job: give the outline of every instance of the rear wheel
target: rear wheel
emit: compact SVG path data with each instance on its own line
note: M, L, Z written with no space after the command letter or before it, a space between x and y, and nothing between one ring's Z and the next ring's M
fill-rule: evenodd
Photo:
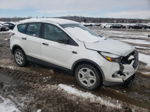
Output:
M21 49L17 48L14 52L14 57L15 61L17 64L18 65L21 67L25 66L26 64L27 63L25 54Z
M101 75L96 68L88 64L83 64L81 65L80 65L76 68L75 73L76 79L79 85L86 89L91 90L93 90L101 86L102 84L102 79Z

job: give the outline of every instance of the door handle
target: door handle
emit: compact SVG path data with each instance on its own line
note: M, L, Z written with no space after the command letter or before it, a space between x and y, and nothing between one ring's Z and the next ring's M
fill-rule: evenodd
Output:
M22 40L28 40L24 37L22 37Z
M76 51L72 51L73 54L77 54L77 52Z
M47 46L50 45L46 43L42 43L43 45Z

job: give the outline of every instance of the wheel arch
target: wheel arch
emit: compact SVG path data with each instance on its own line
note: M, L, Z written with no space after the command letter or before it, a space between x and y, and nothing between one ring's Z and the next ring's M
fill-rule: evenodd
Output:
M81 60L77 60L72 66L72 72L75 73L76 68L81 64L89 64L95 67L101 75L103 80L105 79L105 77L103 72L99 65L92 61L88 59L79 59Z
M14 45L12 48L11 52L12 52L13 55L14 53L14 52L18 47L20 49L25 53L23 49L18 45Z

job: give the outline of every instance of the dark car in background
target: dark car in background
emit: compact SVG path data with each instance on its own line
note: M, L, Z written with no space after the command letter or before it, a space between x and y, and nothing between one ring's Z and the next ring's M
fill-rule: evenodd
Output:
M150 28L150 26L142 24L137 24L133 25L129 25L128 28L131 29L146 29Z
M148 25L146 25L146 29L150 29L150 24Z
M124 25L120 24L113 24L109 27L112 28L116 28L121 29L126 28Z
M15 24L8 22L3 24L5 26L6 26L11 30L13 30L15 26Z
M0 31L8 31L9 29L9 27L4 25L5 24L1 24L0 22Z

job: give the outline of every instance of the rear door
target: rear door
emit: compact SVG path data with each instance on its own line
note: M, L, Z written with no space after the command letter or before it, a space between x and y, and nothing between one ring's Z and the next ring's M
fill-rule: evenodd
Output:
M26 42L28 35L25 34L27 26L27 24L21 24L17 25L17 26L19 33L17 32L13 33L16 34L10 38L14 38L12 39L15 40L15 44L16 43L23 49L26 54L27 54L27 50L28 52L26 45L27 47L27 40Z
M40 59L42 58L41 53L41 40L43 40L39 37L41 37L41 23L28 23L27 27L26 32L27 37L23 39L27 42L26 43L27 55L32 57Z

